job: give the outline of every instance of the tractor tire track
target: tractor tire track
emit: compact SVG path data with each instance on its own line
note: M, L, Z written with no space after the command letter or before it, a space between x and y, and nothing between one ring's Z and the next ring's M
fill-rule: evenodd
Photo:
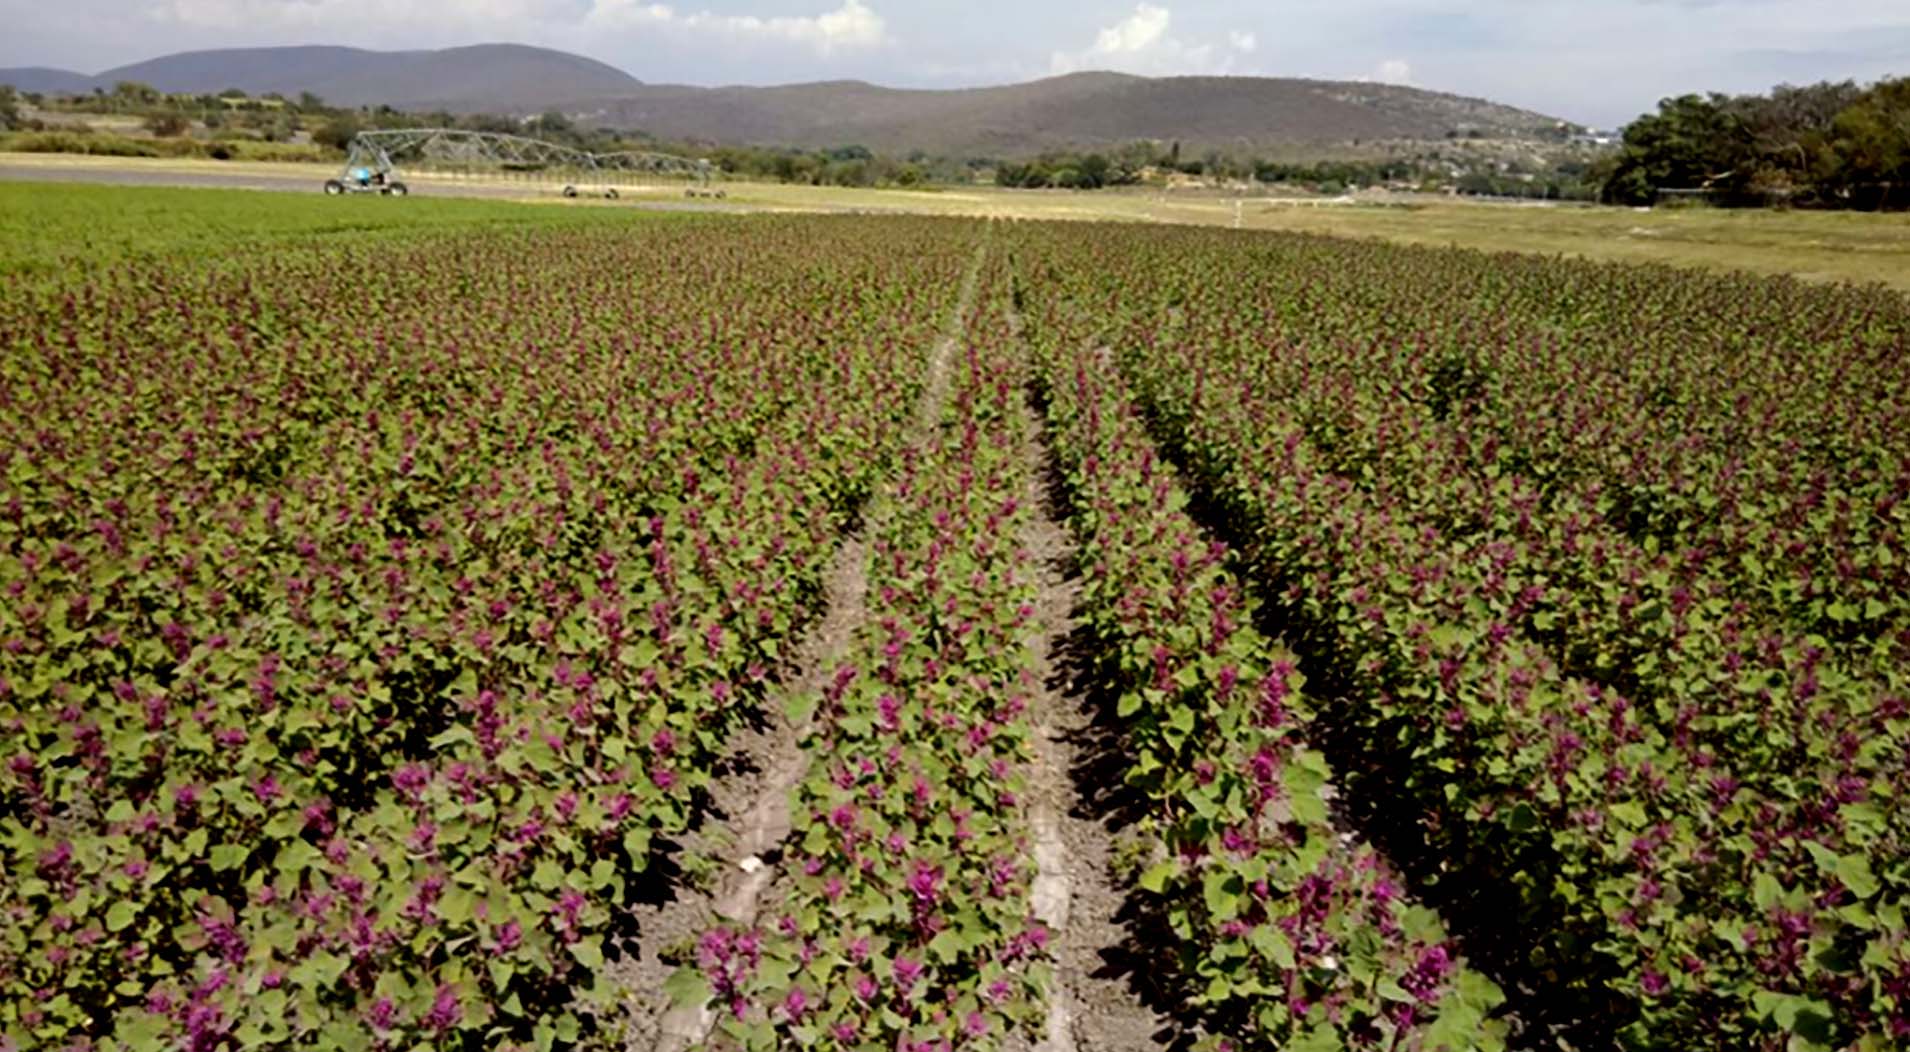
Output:
M1031 484L1027 499L1036 512L1022 539L1040 578L1035 616L1042 630L1035 647L1039 692L1030 700L1035 729L1030 814L1037 871L1032 894L1033 915L1050 929L1055 981L1049 993L1049 1014L1032 1052L1147 1052L1169 1048L1170 1022L1147 1005L1134 986L1127 891L1114 880L1117 833L1126 820L1119 808L1119 767L1105 762L1119 750L1093 716L1093 707L1073 674L1075 640L1082 636L1075 614L1080 600L1080 580L1073 570L1077 547L1058 510L1056 465L1045 439L1045 426L1032 404L1024 404L1026 448ZM1021 319L1011 314L1011 325L1019 335Z

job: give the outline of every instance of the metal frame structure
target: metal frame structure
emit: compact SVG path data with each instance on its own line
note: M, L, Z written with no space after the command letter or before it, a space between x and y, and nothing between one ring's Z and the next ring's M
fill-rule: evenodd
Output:
M711 162L655 152L631 151L597 154L558 144L510 134L442 128L361 131L351 140L346 168L366 168L383 173L395 171L394 155L436 162L524 170L566 169L584 173L635 173L692 177L707 185L711 179Z

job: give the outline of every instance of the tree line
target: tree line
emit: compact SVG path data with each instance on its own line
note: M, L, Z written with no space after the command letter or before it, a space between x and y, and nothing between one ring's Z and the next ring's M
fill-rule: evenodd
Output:
M1609 204L1651 204L1671 194L1692 194L1723 205L1787 204L1808 207L1861 209L1910 208L1910 76L1862 86L1850 81L1779 87L1765 95L1694 94L1663 100L1654 114L1644 115L1625 129L1621 150L1607 161L1601 195Z

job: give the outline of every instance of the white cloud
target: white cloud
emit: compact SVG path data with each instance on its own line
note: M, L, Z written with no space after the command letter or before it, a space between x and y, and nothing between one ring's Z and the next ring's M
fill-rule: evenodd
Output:
M836 9L812 16L787 16L721 15L705 11L684 13L667 4L636 2L632 0L596 0L585 21L608 30L647 25L790 43L809 47L823 55L875 47L889 42L885 19L861 0L844 0Z
M1412 85L1413 79L1411 64L1402 59L1390 59L1380 62L1368 79L1382 83L1405 85Z
M1232 72L1237 58L1255 50L1258 41L1251 32L1233 31L1224 44L1190 42L1172 35L1173 12L1164 7L1142 1L1125 19L1099 30L1091 46L1077 51L1054 51L1050 61L1050 72L1060 74L1092 69L1102 69L1144 74L1215 74Z
M1106 55L1138 54L1156 46L1164 39L1171 23L1171 12L1164 8L1141 2L1132 15L1116 25L1100 30L1091 52Z

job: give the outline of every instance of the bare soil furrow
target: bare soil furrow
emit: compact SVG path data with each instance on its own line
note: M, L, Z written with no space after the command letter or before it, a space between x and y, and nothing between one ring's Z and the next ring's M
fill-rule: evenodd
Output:
M1113 865L1118 833L1125 820L1105 782L1108 772L1095 743L1106 734L1095 726L1089 701L1076 687L1066 652L1078 636L1074 615L1079 598L1079 581L1073 572L1074 546L1050 493L1054 467L1033 408L1027 408L1027 456L1034 467L1028 500L1038 511L1023 540L1041 576L1035 615L1043 629L1036 648L1040 691L1032 701L1036 731L1031 816L1038 873L1033 888L1033 913L1051 929L1056 981L1050 995L1048 1020L1034 1052L1136 1052L1168 1048L1169 1021L1144 1003L1130 979L1132 952L1126 892L1114 882Z

